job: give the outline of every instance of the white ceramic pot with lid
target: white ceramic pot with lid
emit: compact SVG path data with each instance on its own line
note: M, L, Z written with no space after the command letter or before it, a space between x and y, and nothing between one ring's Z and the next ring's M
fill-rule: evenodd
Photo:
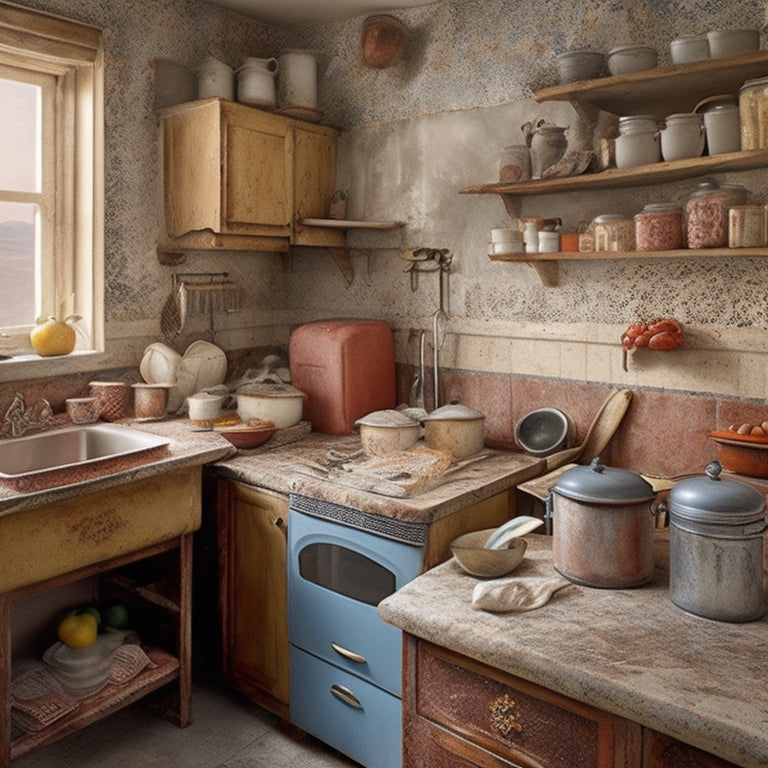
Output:
M626 168L655 163L661 161L661 154L658 125L656 119L651 115L631 115L619 117L619 135L615 140L615 149L616 167L621 168Z
M661 151L664 161L670 161L702 156L705 144L705 134L703 118L699 113L678 113L667 116L665 120L665 125L661 132Z
M714 620L737 622L751 621L762 617L766 610L763 582L763 533L766 528L766 501L761 493L747 483L720 478L722 466L717 460L706 466L705 476L683 479L669 493L670 537L670 600L685 611Z
M735 102L718 104L705 111L703 116L706 134L706 140L709 155L740 151L741 147L740 118L738 106Z
M378 456L390 455L410 448L417 442L421 435L421 427L420 423L401 411L393 409L385 409L372 412L358 419L354 425L359 432L364 451L368 454Z
M653 548L655 511L652 505L656 495L651 485L639 475L629 470L604 466L596 457L589 466L578 466L564 472L553 487L547 500L548 513L552 518L552 544L555 569L570 581L588 586L604 588L624 588L640 586L650 581L654 572L654 553Z
M303 409L303 402L306 394L289 384L281 383L262 382L243 385L234 393L237 401L237 412L242 421L246 422L252 419L272 422L277 429L287 428L295 425L301 420Z
M484 448L484 424L485 416L480 412L461 404L456 403L443 406L429 413L423 420L425 431L425 442L427 447L449 453L455 458L463 458L477 453Z

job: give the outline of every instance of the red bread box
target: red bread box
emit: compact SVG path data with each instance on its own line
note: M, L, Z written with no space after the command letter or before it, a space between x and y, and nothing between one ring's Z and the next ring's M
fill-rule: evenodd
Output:
M354 421L372 411L393 408L396 403L396 384L393 334L388 325L382 321L333 319L313 322L301 325L292 332L289 344L289 364L292 384L307 394L303 408L303 418L311 421L314 431L336 435L352 434Z

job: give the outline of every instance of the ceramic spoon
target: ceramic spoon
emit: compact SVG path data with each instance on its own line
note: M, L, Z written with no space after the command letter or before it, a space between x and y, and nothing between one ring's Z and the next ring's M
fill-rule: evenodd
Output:
M544 520L529 516L519 516L509 521L498 528L487 540L483 549L499 550L504 548L513 539L524 535L543 525Z

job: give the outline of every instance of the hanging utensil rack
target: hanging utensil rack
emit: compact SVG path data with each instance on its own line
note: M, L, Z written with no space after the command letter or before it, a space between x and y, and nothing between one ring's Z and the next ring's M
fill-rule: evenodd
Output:
M190 316L209 316L214 313L223 312L231 313L241 311L242 307L242 289L237 283L230 279L227 272L204 273L174 273L173 278L174 289L186 291L187 297L187 310Z

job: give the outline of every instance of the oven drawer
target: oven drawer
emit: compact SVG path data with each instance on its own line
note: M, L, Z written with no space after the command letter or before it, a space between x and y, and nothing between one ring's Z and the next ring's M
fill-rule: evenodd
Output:
M386 596L417 576L422 566L424 548L391 540L329 521L313 518L291 510L289 525L288 609L289 617L289 639L292 644L399 696L401 691L401 631L378 617L376 605Z
M400 700L389 693L291 645L290 652L290 710L291 722L368 768L399 768L402 763L402 708Z

